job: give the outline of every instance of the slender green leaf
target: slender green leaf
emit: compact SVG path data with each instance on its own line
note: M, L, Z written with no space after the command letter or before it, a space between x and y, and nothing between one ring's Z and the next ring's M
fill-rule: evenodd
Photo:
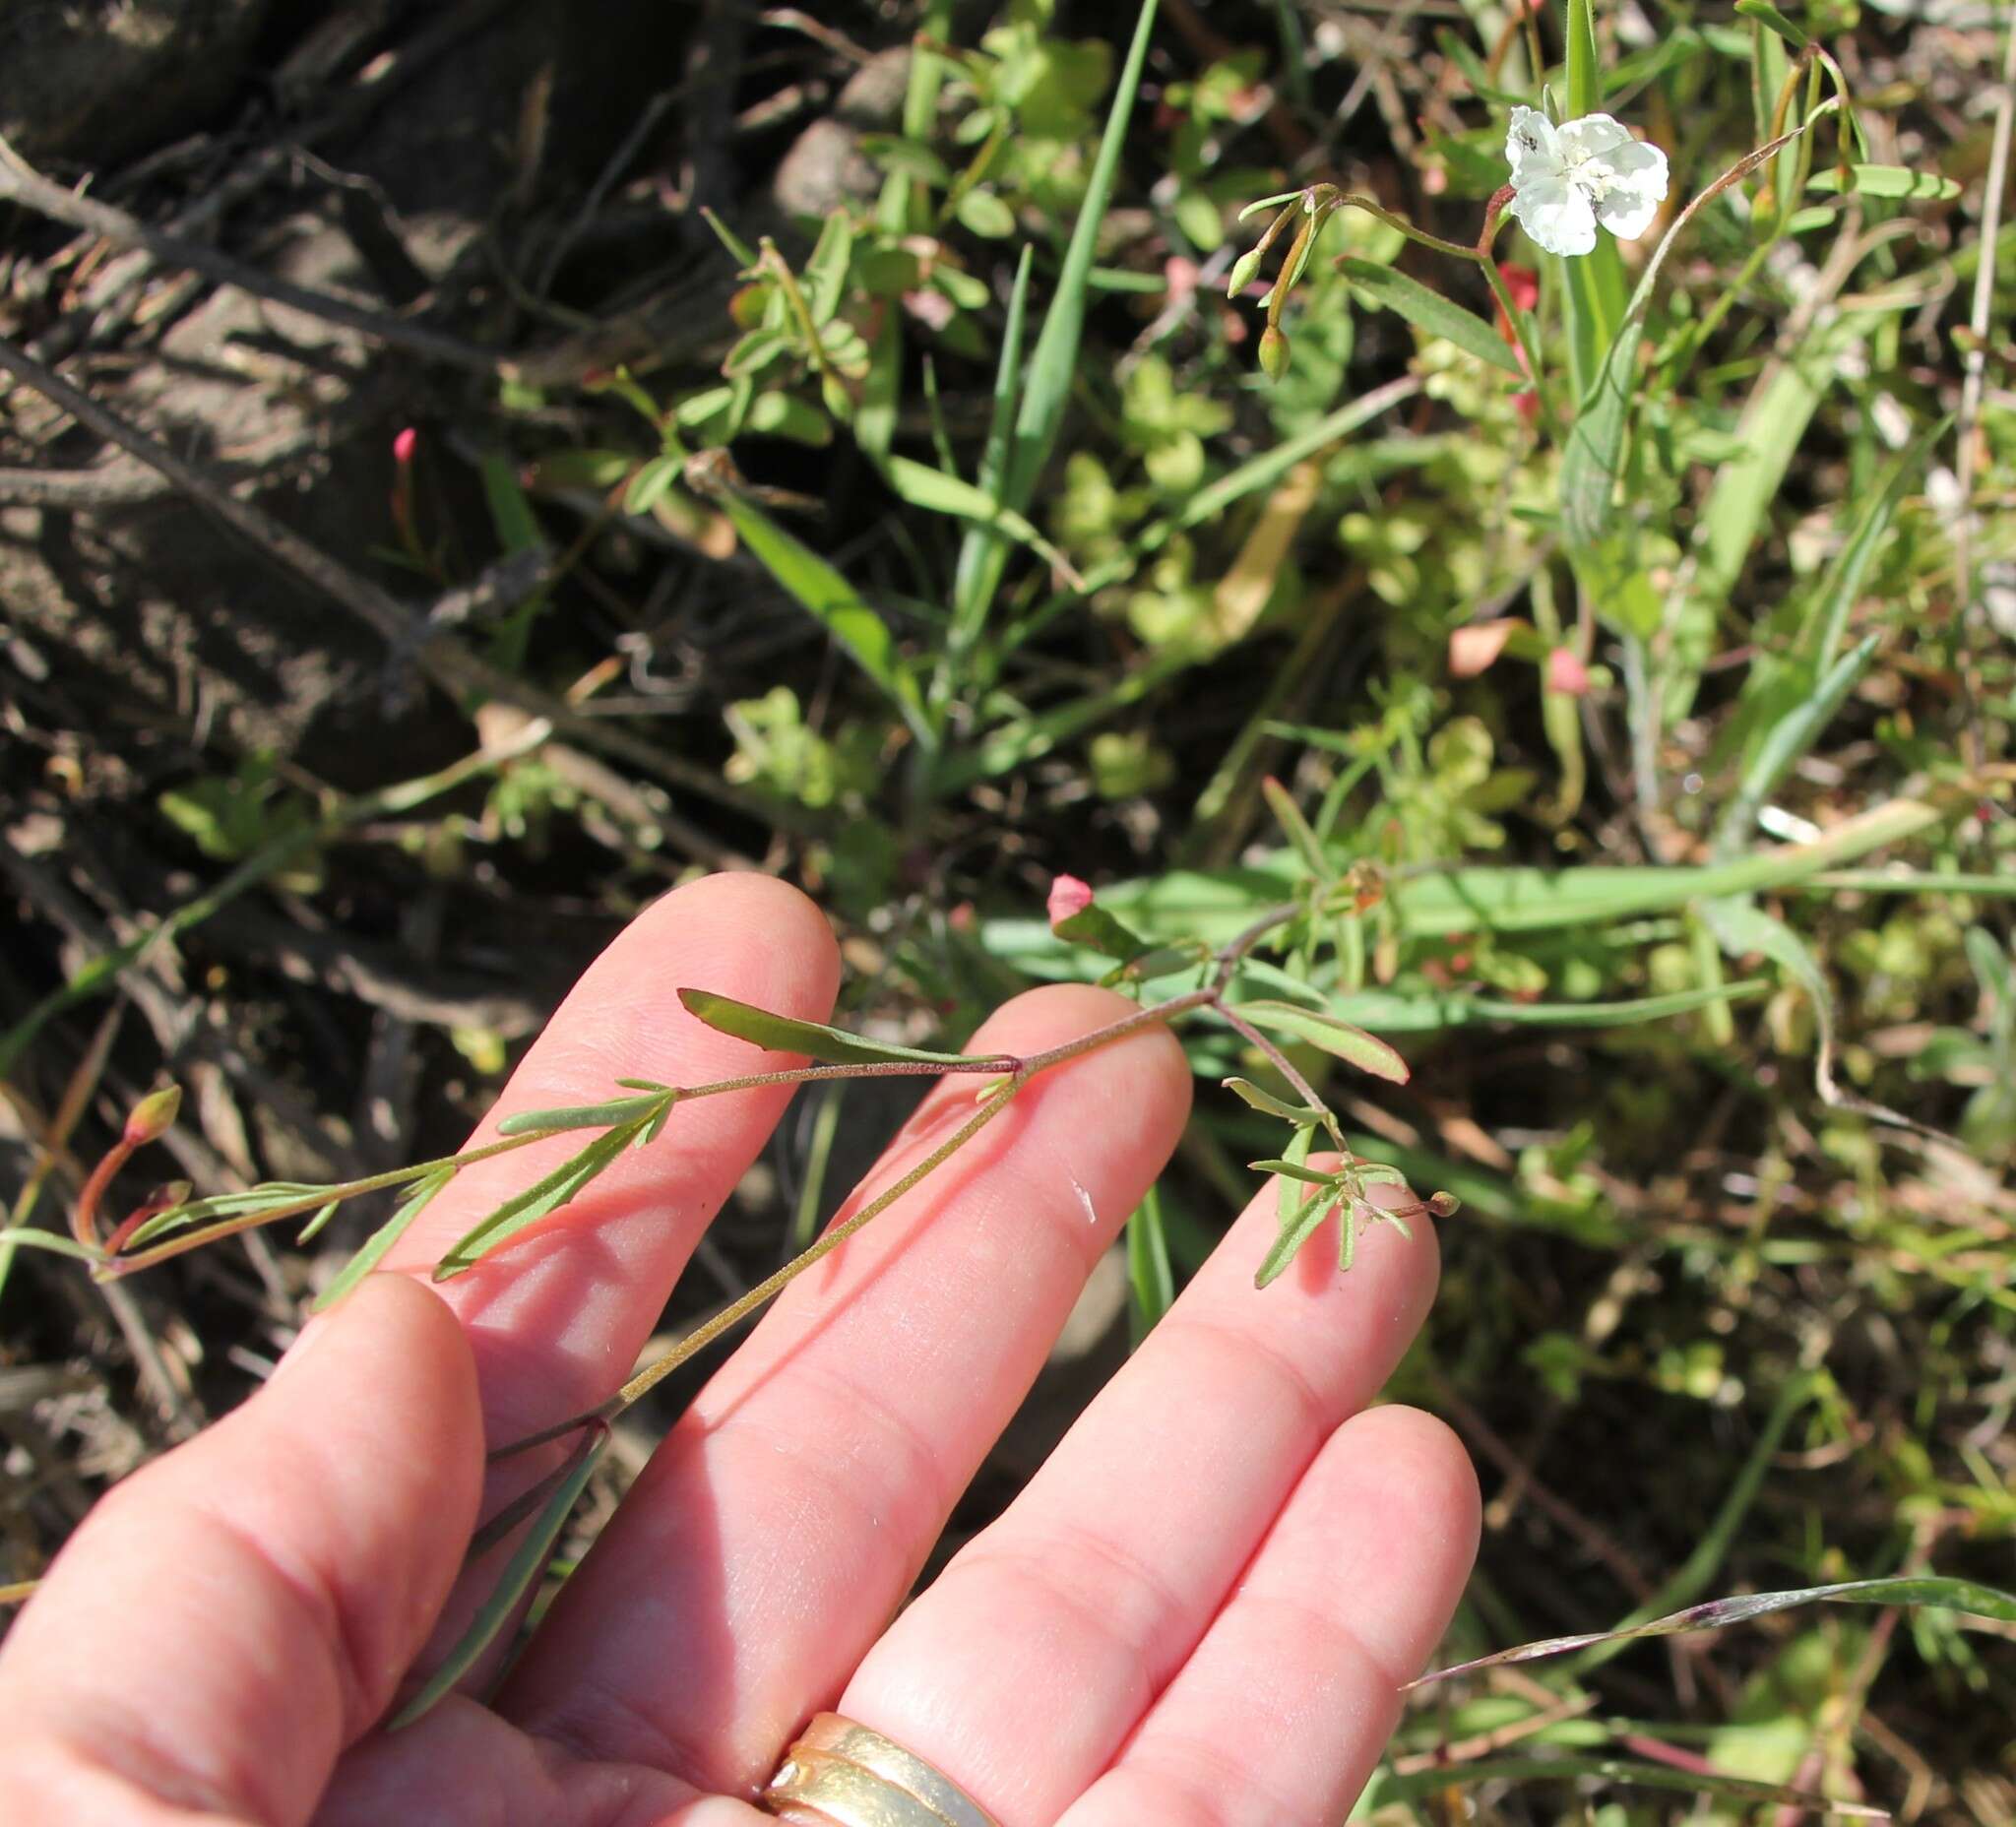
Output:
M678 997L689 1012L712 1029L773 1050L800 1054L825 1062L840 1064L912 1063L946 1065L969 1065L974 1056L918 1049L874 1040L828 1026L787 1017L712 992L681 987Z
M525 1597L546 1568L556 1540L590 1480L610 1438L607 1427L598 1427L569 1474L559 1482L507 1564L497 1584L469 1626L423 1687L390 1723L387 1730L397 1732L418 1721L455 1687L513 1617Z
M1242 1077L1232 1076L1220 1081L1224 1088L1231 1091L1252 1108L1298 1125L1314 1124L1322 1120L1323 1111L1278 1098L1261 1087Z
M497 1123L497 1134L506 1137L537 1132L608 1127L654 1113L665 1094L614 1100L599 1104L556 1107L516 1112Z
M1443 338L1483 362L1518 379L1524 378L1517 357L1493 327L1482 318L1398 271L1355 258L1346 258L1341 267L1351 283L1379 303L1431 336Z
M2016 1595L1966 1579L1932 1576L1898 1576L1830 1584L1803 1589L1729 1597L1705 1602L1649 1621L1612 1630L1541 1640L1434 1671L1410 1684L1415 1687L1487 1668L1532 1661L1602 1645L1730 1626L1811 1603L1937 1606L1999 1622L2016 1623Z
M1082 589L1085 583L1067 557L1022 514L997 502L986 490L912 459L896 455L885 458L880 469L894 491L909 504L929 511L963 519L1029 547L1053 566L1073 587Z
M1015 422L1020 396L1029 287L1033 265L1033 248L1025 244L1017 263L995 372L989 426L977 472L978 487L997 508L1004 505ZM964 654L977 638L991 604L991 587L985 597L978 594L989 581L988 564L998 555L999 537L984 522L968 529L956 560L952 600L953 620L948 649Z
M1801 756L1811 748L1868 666L1881 639L1872 633L1839 661L1772 727L1745 770L1737 789L1727 804L1717 826L1710 852L1720 860L1735 854L1747 843L1760 806Z
M1572 120L1593 112L1599 107L1600 83L1599 62L1592 0L1567 0L1565 35L1566 41L1566 63L1567 114Z
M1334 1188L1338 1183L1336 1174L1312 1169L1303 1165L1283 1159L1261 1159L1246 1164L1252 1170L1272 1175L1284 1175L1305 1184L1321 1188Z
M10 1249L16 1246L28 1246L72 1258L99 1268L105 1261L102 1251L92 1248L67 1235L27 1225L12 1225L0 1228L0 1246Z
M1734 11L1737 15L1760 23L1776 33L1796 50L1803 49L1807 41L1807 35L1776 8L1768 4L1768 0L1735 0Z
M437 1194L454 1178L454 1167L444 1167L418 1181L410 1196L362 1245L314 1301L313 1311L327 1311L350 1292L380 1263Z
M1407 1083L1411 1070L1396 1049L1363 1030L1327 1013L1265 999L1238 1005L1239 1015L1257 1026L1290 1034L1312 1043L1371 1075L1395 1083Z
M1829 193L1852 192L1882 199L1921 201L1947 201L1961 195L1962 185L1940 173L1884 164L1851 163L1845 185L1838 169L1830 167L1816 173L1808 180L1807 190Z
M898 652L889 628L838 570L780 527L744 496L729 491L718 500L747 548L794 599L820 622L862 670L887 692L920 740L929 740L916 682Z
M1255 1287L1264 1289L1284 1273L1300 1249L1309 1241L1345 1196L1342 1190L1334 1187L1329 1192L1312 1197L1297 1207L1291 1222L1282 1228L1255 1273ZM1341 1222L1349 1226L1352 1220L1347 1212Z
M1057 287L1033 353L1012 435L1001 501L1019 512L1027 508L1059 432L1079 365L1079 348L1100 234L1109 202L1145 62L1157 9L1156 0L1143 0L1132 39L1115 88L1101 144L1090 172L1080 212L1061 266ZM1005 558L1005 548L995 544L984 555L973 587L976 599L991 602Z
M1152 1184L1124 1228L1130 1292L1130 1344L1135 1349L1173 1304L1175 1295L1174 1277L1163 1216L1160 1186Z
M1690 1796L1715 1795L1735 1803L1763 1804L1867 1819L1889 1819L1886 1810L1774 1783L1646 1761L1606 1757L1562 1755L1543 1757L1488 1757L1382 1779L1377 1790L1379 1800L1403 1802L1451 1788L1488 1782L1600 1782Z
M1524 1003L1479 997L1462 992L1404 992L1367 990L1333 998L1331 1005L1385 1033L1427 1033L1445 1028L1488 1022L1523 1027L1605 1029L1643 1024L1692 1012L1722 1001L1747 1000L1764 993L1768 985L1760 981L1748 980L1727 985L1673 992L1631 1001Z
M1262 781L1263 795L1286 835L1318 880L1326 880L1334 874L1334 865L1289 790L1275 777L1269 776Z
M465 1273L483 1257L526 1228L566 1205L614 1162L645 1125L640 1119L610 1128L536 1182L508 1199L459 1237L437 1264L432 1278L437 1284Z
M324 1205L314 1214L296 1236L296 1246L303 1245L313 1240L326 1227L340 1208L341 1201L333 1200Z

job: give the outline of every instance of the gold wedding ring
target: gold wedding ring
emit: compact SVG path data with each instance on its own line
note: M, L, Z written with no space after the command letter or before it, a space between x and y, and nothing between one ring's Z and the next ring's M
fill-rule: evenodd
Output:
M787 1750L784 1759L757 1800L765 1811L796 1827L1000 1827L989 1814L940 1772L883 1735L838 1714L821 1713Z

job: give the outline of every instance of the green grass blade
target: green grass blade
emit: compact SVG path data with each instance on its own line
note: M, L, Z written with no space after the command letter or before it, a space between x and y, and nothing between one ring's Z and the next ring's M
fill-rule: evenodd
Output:
M900 455L887 458L879 467L893 490L910 505L973 523L972 530L989 537L1004 537L1031 548L1081 590L1084 583L1068 559L1021 513L1000 503L989 491L922 463Z
M997 507L1004 504L1015 419L1020 397L1030 277L1033 269L1033 248L1025 244L1017 264L994 380L989 429L978 468L978 486ZM988 566L998 556L999 536L982 525L969 528L956 560L952 606L952 631L948 643L948 662L962 658L977 639L991 603ZM946 680L951 684L957 667L948 665Z
M1114 94L1078 219L1064 256L1057 286L1035 348L1012 434L1002 492L1003 503L1019 511L1026 509L1060 429L1074 380L1100 230L1109 202L1157 11L1157 0L1144 0ZM991 603L1005 559L1005 549L997 545L981 558L972 587L976 600Z
M1434 1671L1412 1684L1418 1686L1485 1669L1644 1638L1722 1628L1812 1603L1929 1606L2000 1622L2016 1622L2016 1595L1966 1579L1932 1576L1897 1576L1837 1583L1796 1590L1741 1595L1704 1602L1646 1622L1601 1632L1542 1640Z
M932 741L914 677L899 653L888 625L856 593L841 572L775 523L750 500L729 492L718 502L747 548L794 599L821 623L862 670L884 689L920 742Z
M1377 1790L1378 1800L1403 1802L1452 1787L1487 1782L1601 1782L1691 1796L1715 1795L1734 1803L1774 1805L1867 1819L1889 1819L1887 1810L1768 1782L1631 1759L1566 1755L1561 1756L1485 1758L1383 1779Z
M1381 989L1332 998L1331 1008L1369 1029L1388 1034L1428 1033L1447 1028L1486 1023L1520 1027L1606 1029L1640 1025L1693 1012L1720 1002L1753 999L1770 986L1758 979L1681 991L1636 999L1596 1002L1520 1003L1454 992L1427 992L1418 995Z
M1718 823L1710 850L1719 860L1733 855L1747 843L1759 808L1803 753L1811 748L1868 666L1881 639L1872 633L1843 658L1773 726L1757 750Z
M1600 78L1592 0L1567 0L1565 25L1567 112L1569 118L1578 118L1595 111L1599 107Z
M507 1564L496 1587L438 1669L416 1695L389 1722L388 1731L397 1732L418 1721L449 1693L507 1625L523 1600L547 1566L556 1540L595 1471L610 1437L606 1427L598 1427L569 1474L559 1482Z
M606 1128L654 1112L662 1097L641 1096L591 1105L565 1106L518 1112L498 1122L497 1133L501 1136L515 1136L529 1133L589 1128Z
M1126 1223L1125 1239L1130 1295L1130 1349L1136 1349L1173 1303L1175 1295L1174 1277L1163 1217L1160 1185L1151 1185L1139 1206Z

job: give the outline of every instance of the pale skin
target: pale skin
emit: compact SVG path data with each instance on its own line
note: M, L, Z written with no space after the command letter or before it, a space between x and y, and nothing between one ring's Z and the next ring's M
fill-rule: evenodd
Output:
M472 1167L434 1203L393 1265L304 1334L268 1387L208 1433L125 1480L81 1527L0 1649L0 1818L21 1827L420 1822L488 1827L759 1827L751 1797L808 1715L833 1706L932 1761L1010 1827L1312 1827L1344 1818L1455 1604L1478 1541L1477 1485L1459 1443L1431 1417L1370 1402L1425 1314L1437 1273L1431 1224L1373 1228L1345 1277L1320 1242L1264 1293L1251 1281L1277 1220L1270 1186L1006 1513L901 1609L950 1509L1041 1364L1086 1276L1175 1146L1192 1091L1177 1042L1152 1029L1046 1073L964 1152L780 1296L665 1441L490 1704L459 1696L390 1736L376 1723L454 1637L498 1560L461 1573L471 1527L555 1460L484 1464L483 1451L593 1407L628 1374L697 1238L779 1119L788 1087L694 1102L556 1218L439 1291L425 1270L488 1207L579 1144L562 1138ZM493 1115L606 1098L617 1075L692 1084L762 1069L756 1049L694 1022L673 992L697 985L812 1020L829 1017L840 965L823 916L788 886L743 875L684 887L639 917L593 966L515 1074ZM1104 990L1056 986L1022 995L994 1015L974 1049L1031 1052L1109 1023L1130 1006ZM973 1111L973 1081L941 1082L863 1186L872 1195Z

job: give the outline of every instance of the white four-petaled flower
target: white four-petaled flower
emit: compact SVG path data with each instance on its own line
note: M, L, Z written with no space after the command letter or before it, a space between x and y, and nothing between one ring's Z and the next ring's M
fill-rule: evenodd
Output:
M1509 212L1541 248L1558 255L1585 255L1595 247L1599 222L1619 238L1634 239L1647 230L1668 191L1668 160L1661 149L1633 138L1625 127L1607 114L1592 114L1555 126L1539 110L1517 105L1511 115L1507 145L1514 193Z

